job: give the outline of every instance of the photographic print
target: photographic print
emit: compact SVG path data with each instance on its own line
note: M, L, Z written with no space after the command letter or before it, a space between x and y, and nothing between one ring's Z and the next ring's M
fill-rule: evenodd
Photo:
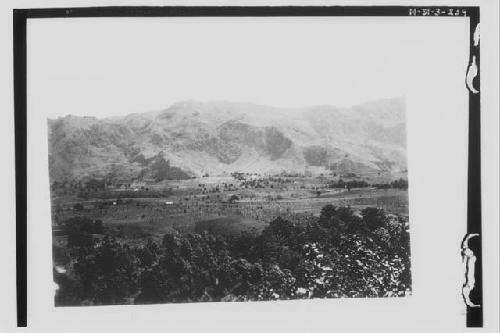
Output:
M6 111L14 105L15 177L15 197L6 184L6 204L15 207L15 240L6 230L6 254L15 246L16 256L7 256L3 266L16 271L16 291L8 273L2 323L13 328L15 307L18 327L62 331L75 329L99 331L114 325L124 332L151 327L168 327L174 330L258 331L265 327L279 327L289 331L317 330L327 327L364 331L382 327L389 332L437 330L450 333L471 326L493 331L498 327L496 299L485 295L495 294L497 239L495 189L498 97L490 94L498 85L498 78L491 75L496 68L498 5L483 0L474 6L333 6L199 7L153 6L105 7L93 0L95 7L51 8L11 8L13 53L6 54L13 59L13 96L3 99ZM7 113L5 135L10 136L11 114Z
M411 294L410 222L408 204L408 173L406 135L406 113L404 92L386 90L388 83L396 88L398 73L375 66L396 49L378 47L379 55L365 52L382 38L369 28L391 30L370 19L360 29L349 33L350 22L339 22L336 30L326 30L325 19L233 18L163 18L133 22L95 19L66 25L65 32L49 26L51 33L67 35L67 44L48 45L59 53L38 69L51 72L50 86L59 96L47 121L48 166L52 220L53 271L56 306L288 300L323 298L405 297ZM54 91L38 98L48 100Z

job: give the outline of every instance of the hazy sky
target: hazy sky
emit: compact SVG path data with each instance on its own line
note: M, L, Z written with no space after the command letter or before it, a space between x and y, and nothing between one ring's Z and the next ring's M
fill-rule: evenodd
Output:
M462 34L457 33L457 24L468 26L460 20L413 18L304 18L113 18L28 20L28 84L29 104L53 117L70 114L102 117L163 109L180 100L193 99L202 101L219 100L250 102L276 106L305 106L323 104L345 106L386 97L406 96L414 90L423 88L431 73L441 76L439 61L458 59L457 68L466 68L461 58L447 56L456 53L467 55L467 41Z

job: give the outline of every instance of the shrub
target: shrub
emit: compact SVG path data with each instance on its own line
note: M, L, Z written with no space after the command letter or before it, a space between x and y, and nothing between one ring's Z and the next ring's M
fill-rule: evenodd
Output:
M106 236L105 238L94 246L91 251L83 251L79 252L74 266L74 271L82 286L83 294L86 300L93 304L123 304L126 297L131 295L136 289L135 284L136 279L135 275L136 269L133 256L128 246L119 244L113 237Z
M386 217L384 210L373 207L368 207L364 209L363 208L362 213L363 219L368 228L373 231L374 230L381 227L385 227Z

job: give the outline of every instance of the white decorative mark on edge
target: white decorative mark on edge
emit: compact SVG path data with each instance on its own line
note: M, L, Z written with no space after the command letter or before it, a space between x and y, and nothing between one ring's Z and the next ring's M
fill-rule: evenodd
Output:
M469 248L468 243L469 240L474 237L479 236L479 234L468 234L464 239L461 246L462 250L462 259L464 264L465 276L465 282L462 288L462 294L465 304L470 307L480 307L480 305L474 304L470 299L470 292L474 289L475 285L475 263L477 259L473 251Z
M55 266L55 268L56 272L60 274L64 274L66 273L66 269L64 267L60 266Z
M60 288L58 284L54 282L53 283L53 297L56 297L58 292Z
M466 72L466 85L469 91L475 94L479 93L479 90L478 90L474 87L473 82L474 78L476 77L478 73L478 69L475 55L473 55ZM475 48L479 46L480 36L480 24L478 23L474 31L473 38L473 47Z
M474 32L473 38L474 42L474 46L477 47L479 45L480 35L480 24L478 23Z
M472 61L468 68L466 76L466 83L467 87L471 92L475 94L479 93L479 92L473 85L473 80L476 76L478 72L476 60L476 56L472 56Z

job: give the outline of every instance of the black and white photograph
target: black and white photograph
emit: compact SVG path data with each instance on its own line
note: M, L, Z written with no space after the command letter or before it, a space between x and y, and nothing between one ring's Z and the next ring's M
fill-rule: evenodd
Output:
M335 59L338 49L322 39L331 32L318 33L323 20L245 19L238 22L222 18L201 20L201 27L192 25L194 19L158 20L155 37L161 37L161 44L149 37L133 48L122 44L116 49L117 62L138 61L120 73L96 72L114 55L94 56L95 45L109 37L94 35L89 42L78 39L74 49L66 44L61 51L68 55L91 49L82 67L91 66L86 73L77 68L69 80L54 81L55 86L63 82L60 116L47 119L54 276L56 306L165 303L174 302L260 301L354 297L403 297L411 294L410 230L406 149L405 99L401 96L385 97L372 90L368 102L363 82L346 97L334 93L344 75L373 83L372 73L349 73L316 66ZM131 73L154 70L162 74L140 83L135 100L134 113L127 113L127 96L119 96ZM96 90L86 88L92 85L106 95L105 104L94 110ZM149 110L150 98L167 101L164 108ZM307 42L295 34L310 29L314 39ZM146 36L135 30L127 41ZM103 76L106 86L95 77L96 73ZM171 26L180 27L172 37ZM237 40L231 39L236 30Z
M280 0L278 4L237 5L214 0L214 6L179 1L144 4L134 1L111 0L107 8L100 0L85 0L79 8L60 0L46 6L26 0L24 5L9 7L12 74L6 71L13 96L0 100L11 113L6 123L15 125L0 132L11 139L15 168L0 189L16 188L2 199L13 213L0 237L1 253L16 253L2 260L6 272L0 290L7 305L0 308L0 327L28 327L34 331L82 332L155 330L237 332L274 331L303 332L320 330L406 332L460 332L472 327L495 333L498 298L492 298L497 280L498 206L493 199L498 197L498 93L498 76L493 76L498 49L496 4L481 0L478 4L414 6L406 0L378 7L366 1L351 5L322 1L312 4Z

